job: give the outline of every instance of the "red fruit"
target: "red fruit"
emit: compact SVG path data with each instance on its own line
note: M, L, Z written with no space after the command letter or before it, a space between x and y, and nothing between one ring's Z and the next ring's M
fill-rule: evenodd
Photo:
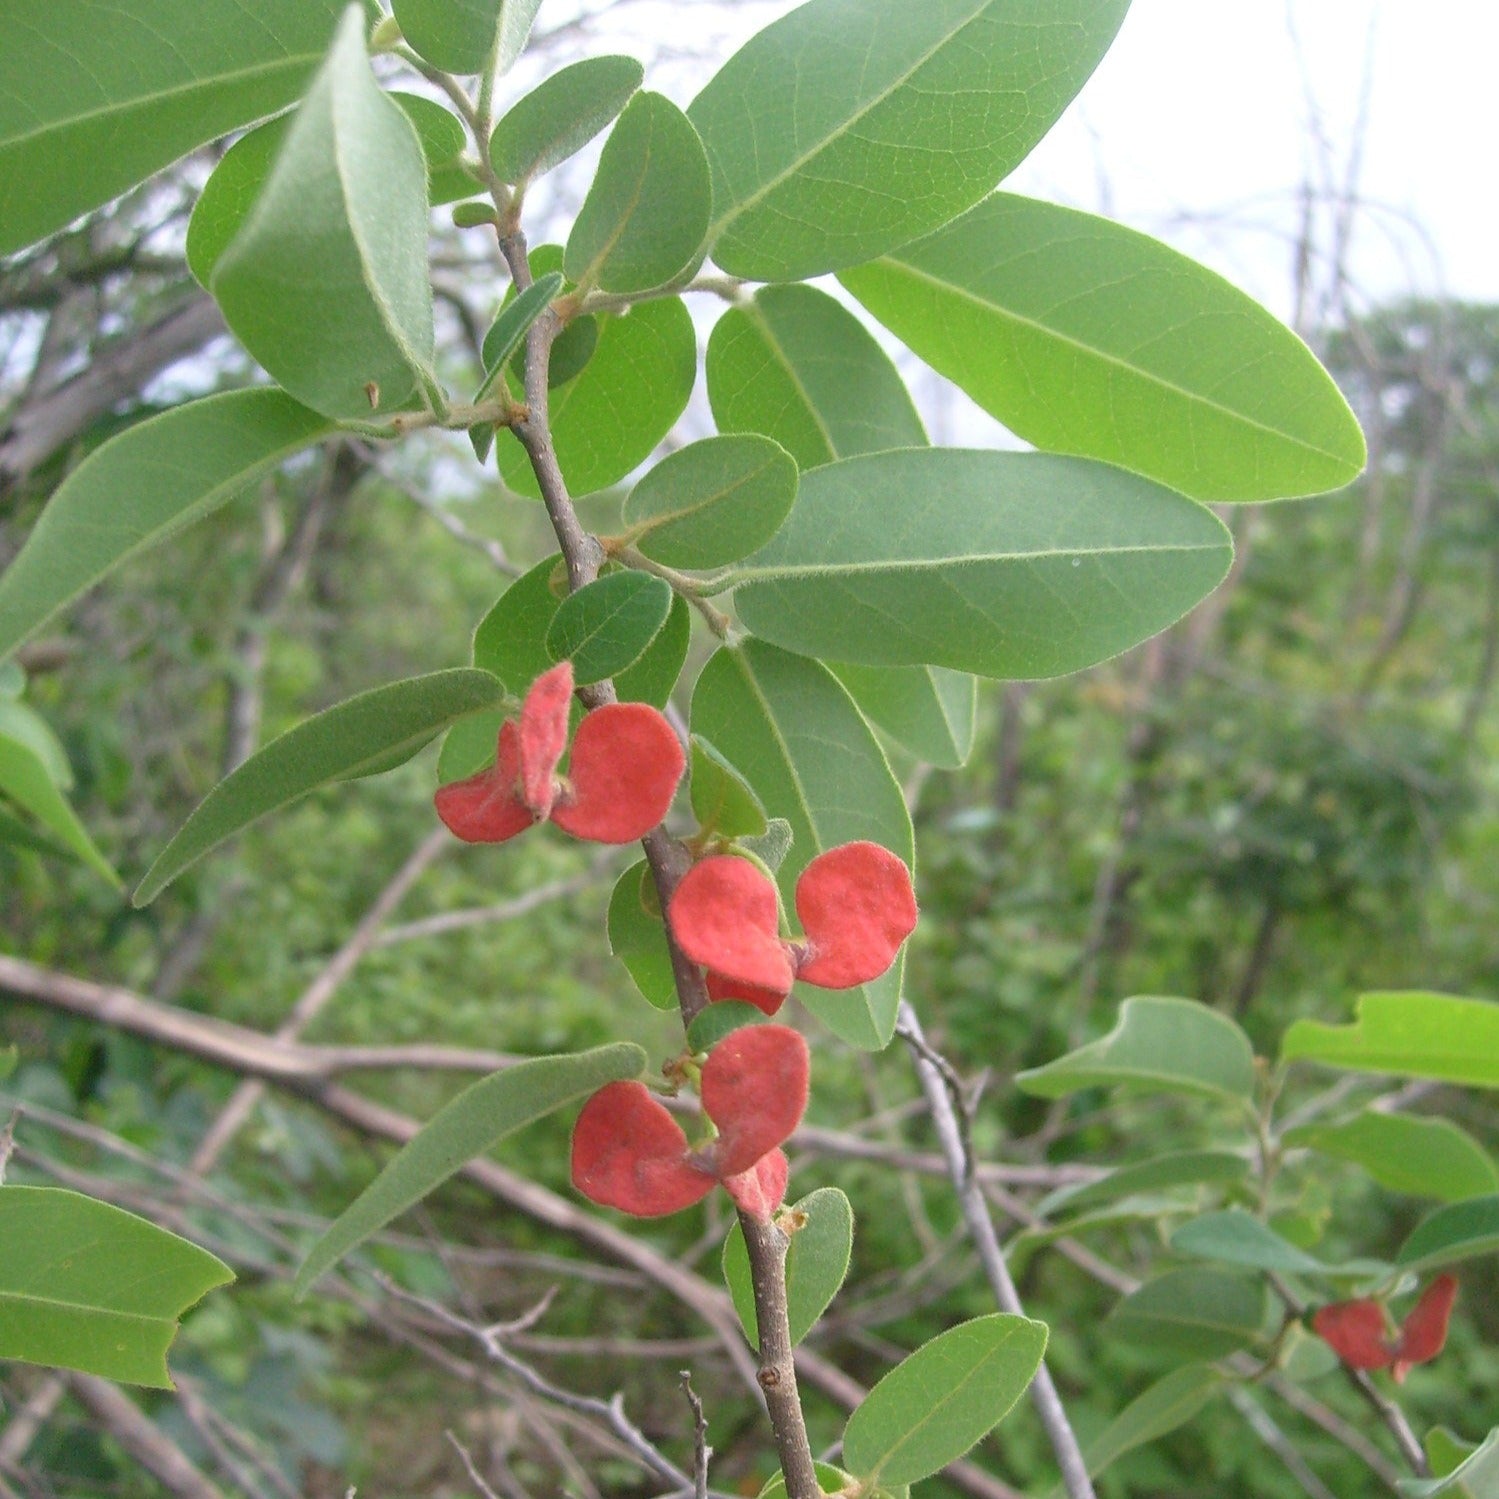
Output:
M591 1200L644 1218L674 1213L701 1200L713 1189L715 1177L689 1163L686 1136L666 1108L639 1082L612 1082L591 1096L582 1109L574 1129L571 1156L571 1179L579 1191Z
M705 1153L720 1178L742 1174L789 1137L801 1120L808 1098L809 1054L805 1040L798 1032L782 1025L753 1025L733 1032L714 1047L703 1067L700 1087L703 1109L719 1129L719 1137Z
M1444 1273L1431 1282L1403 1322L1398 1344L1395 1350L1392 1374L1396 1382L1402 1382L1411 1367L1434 1359L1444 1348L1451 1312L1456 1298L1458 1286L1454 1276Z
M693 962L703 964L720 978L782 996L789 993L793 978L791 959L778 933L779 905L774 883L755 865L735 856L719 855L702 860L691 868L675 890L668 908L669 925L679 947Z
M569 710L573 691L573 675L570 661L565 660L537 678L528 690L521 709L519 736L521 798L539 820L549 816L555 796L555 772L567 743Z
M808 941L796 965L798 979L826 988L846 989L876 978L892 965L901 944L916 926L917 908L907 865L892 852L873 842L855 841L827 851L810 862L797 881L794 903Z
M783 1150L777 1149L768 1154L747 1171L725 1179L723 1185L741 1210L759 1219L768 1220L783 1202L789 1176L789 1164Z
M537 818L519 797L518 782L520 767L519 740L516 724L508 719L499 730L496 764L466 779L439 787L433 803L441 820L457 837L469 842L502 842L527 829Z
M610 844L636 842L664 819L685 768L685 756L679 739L663 715L647 704L629 703L604 706L585 715L575 737L569 765L569 786L551 809L551 820L573 836Z
M1385 1339L1385 1320L1383 1308L1378 1302L1366 1298L1327 1305L1319 1309L1313 1319L1313 1330L1335 1351L1345 1364L1354 1369L1375 1369L1389 1366L1394 1356Z
M787 999L787 993L738 982L710 970L706 975L706 989L710 1001L738 1000L750 1003L768 1015L775 1015Z

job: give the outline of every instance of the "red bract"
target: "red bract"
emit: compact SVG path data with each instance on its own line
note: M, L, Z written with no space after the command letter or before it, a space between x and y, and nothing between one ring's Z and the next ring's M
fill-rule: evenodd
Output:
M800 944L779 937L779 906L774 885L757 866L734 856L713 856L694 865L678 887L667 910L672 934L686 956L707 967L712 998L741 997L774 1014L796 978L827 988L845 989L878 977L889 968L918 918L908 867L895 854L876 844L860 841L834 848L812 860L796 882L795 902L806 936Z
M1433 1280L1404 1320L1392 1367L1392 1375L1397 1382L1402 1382L1411 1366L1433 1360L1444 1348L1451 1312L1457 1295L1457 1281L1453 1275L1445 1273Z
M1435 1359L1445 1344L1450 1316L1458 1290L1454 1276L1443 1273L1429 1285L1405 1319L1394 1342L1387 1340L1384 1310L1379 1303L1368 1298L1324 1306L1313 1316L1313 1328L1349 1367L1368 1370L1389 1367L1395 1380L1402 1383L1411 1366Z
M572 688L572 667L566 660L536 679L526 695L518 722L508 719L500 729L495 764L474 776L439 788L433 801L440 819L457 836L469 842L502 842L547 818L574 836L606 843L627 843L641 838L664 818L686 765L683 750L669 724L657 710L645 704L611 704L586 714L575 736L567 778L558 777L556 768L566 744Z
M573 1183L589 1200L646 1218L671 1213L698 1202L721 1180L744 1210L768 1217L784 1196L787 1167L779 1146L795 1129L806 1106L809 1070L807 1045L799 1033L782 1026L755 1026L733 1033L713 1049L701 1072L703 1110L718 1128L717 1138L694 1152L673 1117L641 1083L615 1082L594 1093L581 1111L573 1135L571 1165Z

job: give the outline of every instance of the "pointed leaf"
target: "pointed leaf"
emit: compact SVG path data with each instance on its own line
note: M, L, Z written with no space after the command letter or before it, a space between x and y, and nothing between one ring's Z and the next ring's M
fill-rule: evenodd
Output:
M73 470L58 488L14 561L0 578L0 657L9 653L55 613L123 561L222 504L284 458L328 435L332 424L277 390L256 389L232 392L192 402L132 426L104 443Z
M65 848L114 886L121 884L119 877L98 849L50 774L47 766L32 747L0 732L0 795L33 818L58 839Z
M374 80L365 51L363 10L351 5L341 22L331 51L289 126L268 177L239 231L217 258L209 284L231 328L254 357L297 399L331 417L358 420L405 405L433 360L434 344L431 292L426 263L428 220L426 168L416 131L404 112Z
M4 13L5 39L0 49L0 255L9 254L64 227L71 220L144 181L196 147L294 102L326 50L342 5L336 0L260 0L251 11L238 0L70 0L64 7L47 0L8 0Z
M865 1483L906 1484L928 1477L964 1454L1012 1408L1039 1368L1047 1340L1046 1324L1010 1314L992 1314L957 1325L926 1343L884 1376L854 1411L844 1432L844 1464Z
M793 284L760 288L751 301L726 310L709 337L705 366L708 394L716 424L723 433L756 432L778 441L804 470L838 459L892 448L925 446L928 439L909 393L891 361L859 319L829 295L813 287Z
M966 762L974 741L977 683L973 676L939 667L872 667L834 661L828 665L851 694L864 716L919 758L935 766L956 770Z
M1265 1318L1266 1294L1262 1283L1216 1270L1191 1268L1170 1271L1146 1283L1118 1304L1106 1323L1107 1333L1138 1345L1197 1360L1216 1360L1258 1341Z
M1176 1253L1261 1269L1301 1275L1327 1275L1332 1268L1292 1244L1244 1209L1235 1208L1203 1215L1184 1225L1171 1236L1170 1245Z
M1038 1215L1049 1218L1065 1207L1069 1212L1136 1193L1153 1192L1180 1185L1215 1184L1232 1185L1243 1181L1249 1173L1249 1163L1244 1157L1225 1151L1169 1152L1137 1164L1120 1168L1094 1182L1061 1188L1051 1193L1036 1206Z
M213 1288L234 1280L233 1272L211 1253L133 1214L65 1189L0 1185L0 1357L86 1372L124 1383L167 1389L174 1387L164 1359L183 1313Z
M1480 1144L1455 1124L1443 1118L1421 1118L1369 1110L1337 1124L1305 1126L1285 1132L1286 1146L1307 1147L1360 1166L1379 1184L1393 1191L1454 1202L1499 1191L1499 1168Z
M645 1068L646 1054L634 1044L618 1043L575 1054L533 1058L487 1076L460 1092L402 1147L374 1181L319 1238L299 1269L293 1289L300 1297L340 1259L475 1158L489 1151L502 1139L549 1113L586 1097L611 1082L639 1077Z
M581 686L600 681L634 664L667 621L674 593L664 580L635 570L607 574L562 600L546 632L546 648L554 661L572 660L575 683Z
M457 668L402 680L362 693L308 719L266 745L215 786L158 857L133 896L137 907L148 903L179 874L232 835L267 814L335 780L369 773L373 767L387 768L412 755L455 720L498 704L505 694L502 684L488 672Z
M1417 991L1374 992L1360 996L1357 1006L1358 1019L1351 1025L1340 1027L1299 1019L1288 1029L1282 1044L1283 1060L1307 1060L1346 1070L1394 1074L1479 1087L1499 1088L1499 1003Z
M1431 1479L1401 1479L1397 1481L1397 1490L1413 1499L1434 1499L1440 1495L1449 1495L1453 1499L1493 1499L1499 1492L1499 1426L1490 1431L1480 1446L1444 1476Z
M776 872L784 900L790 906L799 872L818 854L844 843L867 839L891 850L910 865L914 859L914 840L904 798L875 737L836 678L821 664L749 639L740 648L718 650L701 673L692 699L692 729L717 745L732 747L733 762L771 817L785 817L795 838L790 855ZM902 966L902 961L874 982L842 992L800 986L796 994L840 1037L869 1051L884 1048L893 1032Z
M708 166L699 139L685 115L663 95L640 91L629 101L606 142L594 180L575 221L566 246L564 269L574 284L616 293L640 292L665 285L693 262L706 233L711 206Z
M799 279L866 261L939 226L976 203L1030 153L1092 73L1123 19L1129 0L925 0L921 5L891 5L885 0L812 0L758 33L724 66L688 109L713 166L713 258L729 273L759 280Z
M625 502L623 515L627 528L648 527L633 543L646 557L672 568L713 569L739 560L770 540L788 515L797 493L798 469L788 452L767 437L748 435L710 437L690 444L663 458L639 481Z
M850 291L901 340L1017 434L1043 450L1076 454L1122 465L1202 501L1270 500L1340 488L1359 474L1366 457L1362 433L1343 395L1300 338L1226 280L1155 240L1091 214L997 193L953 223L841 278Z
M1087 1444L1084 1454L1088 1475L1095 1476L1129 1451L1152 1442L1185 1424L1223 1388L1223 1377L1209 1365L1191 1364L1174 1370L1140 1394L1097 1436Z
M1219 519L1200 505L1119 469L1079 459L1007 452L918 449L875 454L830 464L803 475L796 505L773 541L734 570L736 610L750 631L789 650L867 665L934 665L1009 679L1063 675L1109 658L1167 627L1218 586L1232 558L1232 541Z
M475 398L476 402L483 400L503 373L508 360L516 352L529 329L562 288L564 279L560 272L552 272L538 278L522 293L506 303L483 338L481 355L487 374Z
M1254 1089L1254 1057L1248 1038L1233 1021L1194 1001L1156 997L1136 997L1124 1000L1117 1023L1107 1035L1041 1067L1018 1073L1015 1081L1023 1091L1045 1097L1062 1097L1089 1087L1129 1086L1140 1091L1203 1094L1239 1101L1249 1099Z
M492 165L501 180L514 184L524 183L552 169L581 149L619 114L642 83L645 70L637 60L622 55L586 58L559 70L515 103L496 126L490 143Z
M1404 1269L1421 1272L1499 1250L1499 1193L1441 1207L1424 1219L1405 1241L1396 1257L1396 1265Z

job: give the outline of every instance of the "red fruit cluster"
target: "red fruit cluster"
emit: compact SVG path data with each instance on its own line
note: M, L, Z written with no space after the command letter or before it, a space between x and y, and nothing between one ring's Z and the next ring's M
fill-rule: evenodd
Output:
M558 776L557 766L566 747L573 682L571 663L566 660L537 678L526 694L518 721L508 719L499 730L496 763L472 777L440 787L433 800L440 819L458 837L469 842L502 842L547 819L575 837L621 845L641 838L664 819L686 765L683 750L669 723L653 706L635 703L606 705L585 715L574 738L567 777Z
M684 954L707 969L710 998L744 998L772 1015L780 1008L796 979L830 989L845 989L876 978L892 965L901 944L916 926L917 909L908 869L901 859L878 844L860 841L839 846L811 860L797 881L794 904L805 935L801 941L786 940L779 935L779 904L775 885L758 866L732 855L711 856L695 865L678 885L666 912L672 935Z
M1382 1303L1366 1298L1327 1305L1318 1310L1313 1319L1313 1329L1350 1368L1368 1370L1389 1367L1395 1380L1401 1383L1412 1366L1433 1360L1443 1349L1458 1285L1453 1275L1444 1273L1431 1282L1405 1319L1394 1342L1387 1338L1385 1312Z
M572 1138L571 1171L573 1184L589 1200L641 1217L665 1216L697 1203L721 1182L742 1210L767 1220L784 1199L789 1165L780 1146L800 1123L808 1097L809 1055L801 1034L781 1025L756 1025L733 1032L715 1047L701 1070L700 1094L703 1111L717 1128L717 1137L699 1148L690 1146L681 1127L657 1098L638 1082L613 1082L591 1096L579 1115Z

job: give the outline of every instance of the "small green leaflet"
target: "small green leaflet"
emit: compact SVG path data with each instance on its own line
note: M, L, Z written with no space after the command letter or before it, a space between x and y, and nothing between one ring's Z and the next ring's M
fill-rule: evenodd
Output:
M166 1389L174 1388L164 1359L183 1313L212 1289L234 1280L233 1272L211 1253L133 1214L65 1189L0 1185L0 1357L85 1372L124 1383Z
M1424 1271L1499 1250L1499 1193L1447 1205L1436 1210L1419 1224L1399 1250L1395 1263L1400 1268L1416 1271Z
M1479 1143L1455 1124L1443 1118L1423 1118L1368 1110L1337 1124L1309 1125L1287 1131L1282 1142L1289 1147L1305 1147L1359 1165L1371 1178L1389 1190L1454 1202L1499 1191L1499 1167Z
M600 56L580 60L557 71L514 104L496 126L490 141L491 161L498 176L507 183L522 184L552 169L584 146L617 116L643 81L644 69L636 59L622 56Z
M771 1023L771 1018L756 1006L744 1001L730 1000L719 1000L706 1005L694 1018L687 1028L686 1036L687 1044L694 1053L705 1054L732 1032L746 1026Z
M1270 1271L1301 1275L1325 1275L1336 1272L1339 1267L1327 1265L1292 1244L1251 1214L1238 1208L1201 1215L1175 1231L1170 1240L1171 1248L1178 1254L1208 1259Z
M267 179L237 234L217 257L209 286L234 334L277 381L303 403L335 419L360 420L406 405L421 380L430 380L434 348L432 302L427 267L428 208L426 166L415 127L375 81L365 51L363 10L351 5L340 24L332 49L290 124Z
M0 798L5 798L31 817L59 841L62 846L114 886L120 886L120 878L100 852L54 780L46 764L31 746L0 731Z
M1076 454L1122 465L1201 501L1271 500L1340 488L1358 475L1366 459L1363 435L1343 395L1303 342L1257 303L1217 275L1149 237L1096 216L1007 194L995 194L954 222L874 263L846 271L841 280L866 308L926 361L1017 434L1043 450Z
M1282 1041L1283 1060L1306 1060L1346 1070L1407 1076L1478 1087L1499 1088L1499 1003L1418 991L1365 993L1357 1002L1357 1020L1351 1025L1338 1027L1307 1020L1294 1021Z
M695 734L690 737L690 804L700 829L731 838L753 838L763 836L767 830L767 819L758 797L728 760L705 738Z
M1254 1086L1253 1052L1248 1039L1236 1023L1195 1001L1147 996L1124 1000L1116 1026L1107 1035L1041 1067L1018 1073L1015 1082L1025 1092L1046 1097L1063 1097L1086 1088L1126 1085L1141 1091L1203 1094L1239 1101L1250 1099Z
M1089 1476L1095 1476L1129 1451L1156 1440L1183 1425L1223 1388L1224 1378L1208 1364L1189 1364L1175 1370L1142 1392L1097 1436L1087 1445L1084 1456Z
M843 1462L863 1483L908 1484L932 1475L960 1457L1008 1413L1038 1371L1047 1341L1046 1324L1010 1314L992 1314L957 1325L926 1343L884 1376L851 1415L844 1433Z
M1155 1192L1181 1185L1215 1184L1232 1185L1243 1181L1249 1173L1249 1162L1242 1156L1224 1151L1168 1152L1136 1164L1119 1168L1091 1183L1063 1187L1051 1193L1038 1204L1036 1210L1040 1217L1051 1218L1062 1208L1072 1211L1140 1192Z
M497 379L502 376L506 363L519 347L528 330L562 288L564 278L560 272L552 272L539 278L521 294L505 304L484 337L482 343L482 357L487 373L475 397L476 404L487 397Z
M138 907L149 903L172 880L225 840L267 814L331 782L394 767L463 716L496 706L504 699L504 685L488 672L462 667L410 678L369 690L308 719L266 745L215 786L154 862L132 898Z
M623 964L638 992L657 1010L675 1010L678 1000L674 974L652 876L648 864L643 859L628 867L620 876L612 892L605 921L611 953ZM710 1004L708 1012L720 1007Z
M1193 1360L1216 1360L1259 1340L1266 1313L1266 1291L1259 1281L1221 1271L1199 1268L1173 1270L1149 1281L1119 1303L1107 1321L1111 1333L1130 1342Z
M1218 585L1232 558L1232 539L1215 515L1190 500L1120 469L1082 459L1030 453L917 448L860 456L806 472L791 514L771 542L733 570L736 610L753 634L801 654L868 665L931 665L1007 679L1061 676L1109 658L1172 624Z
M480 74L494 62L496 77L508 71L525 47L541 0L392 0L392 10L406 40L424 59L441 71L466 75Z
M955 769L965 764L973 745L978 681L973 676L939 667L873 667L835 661L827 664L851 694L864 716L918 758L940 768Z
M604 575L570 595L560 603L546 632L546 648L554 661L571 660L576 684L583 686L606 679L635 663L666 623L674 597L670 586L661 579L638 571L625 570Z
M859 319L825 292L803 284L762 286L750 301L728 309L714 326L707 345L705 371L709 400L716 424L722 433L756 432L778 441L804 470L838 459L892 448L926 446L927 436L907 389L891 361Z
M328 435L333 424L277 390L252 388L196 400L132 426L105 442L67 475L0 581L0 658L12 651L55 613L123 561L218 507L283 459Z
M316 1241L298 1272L293 1289L299 1297L326 1271L358 1245L458 1171L468 1161L487 1152L503 1138L555 1110L586 1097L609 1082L639 1077L646 1066L645 1052L633 1044L619 1043L577 1054L533 1058L485 1077L459 1093L406 1143L375 1180Z

